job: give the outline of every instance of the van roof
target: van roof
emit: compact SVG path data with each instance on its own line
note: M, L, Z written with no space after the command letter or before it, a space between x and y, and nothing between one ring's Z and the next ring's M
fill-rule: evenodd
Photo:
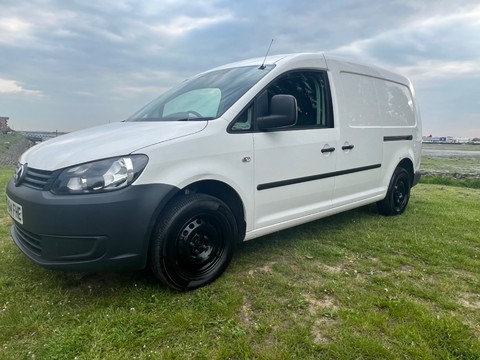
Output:
M235 67L246 66L259 66L265 63L265 65L286 65L291 62L295 62L301 64L302 60L309 61L317 59L327 63L327 67L335 63L336 67L341 69L341 71L352 72L369 76L383 78L387 79L408 85L410 85L409 79L399 74L371 64L351 60L328 54L321 52L312 52L308 53L296 53L275 55L264 57L252 58L223 65L211 70L216 70Z
M318 58L323 58L324 54L320 52L318 53L297 53L285 54L273 55L265 57L262 57L247 59L231 63L223 65L214 69L215 70L223 68L227 68L243 66L260 66L265 62L266 65L276 64L283 60L284 61L289 61L295 58L299 58L307 56L311 58L313 56L320 57Z

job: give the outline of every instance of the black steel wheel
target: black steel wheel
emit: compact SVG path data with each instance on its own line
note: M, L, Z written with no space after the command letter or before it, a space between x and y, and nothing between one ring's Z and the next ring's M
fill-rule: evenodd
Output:
M221 275L228 265L233 255L234 246L238 233L235 218L228 206L217 198L203 194L191 194L174 200L161 216L152 240L150 263L153 272L159 279L172 288L179 290L191 290L205 285L213 281Z
M384 200L377 202L377 207L380 214L387 215L398 215L404 212L407 206L410 197L411 181L408 171L401 167L397 167L390 182L387 194Z

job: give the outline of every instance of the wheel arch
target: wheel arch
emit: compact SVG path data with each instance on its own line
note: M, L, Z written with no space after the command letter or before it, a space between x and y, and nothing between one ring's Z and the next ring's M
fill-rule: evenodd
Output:
M395 169L399 167L401 167L405 169L409 174L410 180L410 185L413 186L414 180L414 168L412 160L409 158L405 158L400 161Z
M245 211L245 207L239 194L229 185L223 182L216 180L201 180L188 185L182 189L181 196L191 193L201 193L215 197L224 202L234 214L239 234L238 235L239 242L243 241L246 230Z
M199 180L188 185L181 189L177 189L175 193L170 194L167 201L162 203L154 216L153 225L150 232L152 233L155 229L155 224L162 215L168 206L168 204L183 196L194 193L201 193L215 197L224 202L230 209L234 215L237 223L238 235L238 240L240 243L244 239L246 231L246 222L245 207L239 194L229 185L223 182L216 180Z

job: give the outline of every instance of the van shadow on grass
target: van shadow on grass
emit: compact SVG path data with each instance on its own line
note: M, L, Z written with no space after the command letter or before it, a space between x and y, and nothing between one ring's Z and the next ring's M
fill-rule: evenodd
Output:
M375 205L368 205L359 208L327 217L290 228L239 244L235 256L239 258L254 255L258 258L258 253L267 254L292 249L298 244L298 241L305 241L305 238L315 237L320 242L330 242L331 235L349 224L353 222L360 222L365 218L378 217L380 216L376 211Z
M281 256L288 262L288 254L294 252L296 247L307 242L314 236L319 242L330 243L330 239L332 233L353 222L361 222L363 218L367 218L379 216L376 212L374 206L370 205L304 224L242 243L238 244L230 267L226 268L226 273L232 270L232 266L236 266L238 270L248 272L252 263L257 267L266 266L275 257ZM162 284L148 268L136 271L91 273L69 272L42 269L47 278L52 280L51 285L72 293L90 294L92 296L116 296L122 292L129 291L129 288L140 286L151 290L163 292L179 293ZM37 265L29 264L32 268Z

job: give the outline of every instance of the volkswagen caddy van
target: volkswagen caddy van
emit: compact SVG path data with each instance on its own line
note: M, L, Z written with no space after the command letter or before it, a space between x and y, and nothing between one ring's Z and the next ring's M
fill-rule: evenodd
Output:
M34 146L20 157L17 169L6 190L8 211L14 221L10 232L15 243L27 257L45 268L89 272L142 269L149 266L157 277L170 287L181 290L193 289L210 283L223 273L230 261L237 243L375 202L379 212L385 215L400 215L407 207L411 187L418 183L421 148L421 123L412 85L406 77L366 64L360 64L316 53L303 53L248 60L222 66L195 76L157 98L125 121L91 128L64 135Z

